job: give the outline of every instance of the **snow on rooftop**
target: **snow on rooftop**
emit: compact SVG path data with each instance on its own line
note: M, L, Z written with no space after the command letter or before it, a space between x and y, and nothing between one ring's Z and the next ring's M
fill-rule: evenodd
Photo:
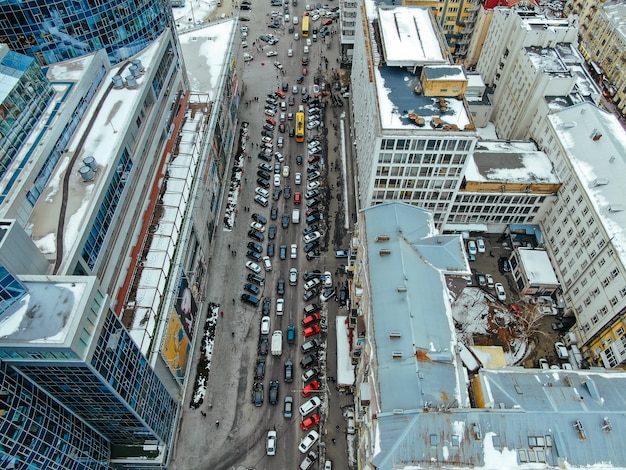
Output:
M554 272L546 251L533 249L519 247L517 251L530 285L537 285L541 284L546 285L558 285L559 283Z
M473 155L468 164L465 174L467 181L530 182L558 183L559 179L553 172L551 161L545 153L537 150L535 145L531 142L507 142L497 141L491 142L481 141L475 149Z
M418 65L440 63L448 63L447 58L443 55L439 39L434 28L429 9L418 7L378 7L379 27L385 60L389 66L404 65Z
M59 162L51 177L51 183L45 188L28 221L28 226L35 241L57 234L58 222L62 205L65 205L64 245L64 253L59 255L67 262L67 254L75 252L81 239L78 234L85 230L92 212L97 209L93 195L99 195L109 183L109 178L98 178L97 174L109 175L112 165L119 155L120 148L123 144L120 138L124 136L119 130L131 127L130 120L144 95L144 88L152 85L141 76L137 78L138 85L135 89L109 87L113 76L121 73L126 64L121 64L109 70L103 81L103 85L99 88L67 147L67 156ZM140 60L145 70L155 66L154 57L163 40L163 36L134 57ZM82 159L93 155L98 165L98 172L92 182L84 183L78 171L83 165ZM58 192L66 171L71 171L70 182L65 196ZM79 156L73 167L68 169L71 156L78 152Z
M337 343L337 384L340 385L350 386L354 385L355 379L354 369L351 362L349 339L347 323L347 317L338 315L335 322L336 327Z
M85 70L89 67L97 53L92 53L71 60L55 63L47 67L46 76L50 82L76 82L80 80ZM104 51L101 54L106 55Z
M547 116L571 163L606 231L612 238L612 242L623 262L626 262L626 237L624 233L626 226L626 186L623 179L626 174L626 133L615 116L590 103L582 103ZM602 136L594 141L593 135Z
M0 318L0 345L23 343L27 345L33 345L38 343L59 344L66 342L71 331L75 319L81 317L83 312L76 310L77 299L80 299L86 287L86 283L76 282L41 282L21 281L29 292Z
M215 23L209 26L179 34L179 39L191 88L194 91L208 93L213 92L217 93L220 80L225 68L231 63L232 59L229 53L237 22L234 18Z

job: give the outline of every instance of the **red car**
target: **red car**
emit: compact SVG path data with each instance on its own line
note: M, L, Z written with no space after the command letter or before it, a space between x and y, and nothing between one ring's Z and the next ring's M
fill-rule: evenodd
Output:
M319 313L315 313L304 318L302 321L303 326L307 326L321 319L321 317Z
M313 163L319 160L320 159L320 155L319 154L315 154L308 157L308 163Z
M320 382L316 380L315 380L304 387L302 393L305 397L309 396L313 391L321 389L320 388Z
M301 429L305 431L308 430L319 423L320 422L320 418L318 414L313 414L313 415L303 420L300 424Z
M281 90L275 90L277 91L273 92L281 98L284 98L285 97L285 93Z
M307 337L314 335L320 332L321 329L319 325L315 325L304 329L303 332L304 336Z
M333 19L331 18L327 18L322 21L322 25L328 25L332 23L333 21Z
M276 123L275 119L271 118L272 117L267 117L265 120L267 123L273 126L277 125L276 124Z

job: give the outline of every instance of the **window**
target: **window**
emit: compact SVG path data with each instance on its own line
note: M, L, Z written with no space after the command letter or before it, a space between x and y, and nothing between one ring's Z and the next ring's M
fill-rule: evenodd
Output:
M611 306L616 306L618 303L618 298L615 296L611 298L610 301Z
M625 328L621 327L616 330L616 334L619 338L620 337L624 334L624 329Z

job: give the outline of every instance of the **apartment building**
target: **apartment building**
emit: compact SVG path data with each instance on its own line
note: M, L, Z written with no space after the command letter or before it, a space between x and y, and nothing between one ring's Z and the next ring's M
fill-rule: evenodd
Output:
M598 102L601 96L600 91L584 67L584 60L577 50L577 37L578 27L577 18L556 19L522 9L495 8L489 30L476 70L492 90L493 109L491 118L499 138L506 140L525 139L529 137L532 127L540 123L547 114L566 106L585 101Z
M347 66L353 62L353 52L355 40L355 34L357 27L357 11L359 8L363 8L363 5L354 0L340 0L340 26L339 30L340 38L341 56L340 54L342 64Z
M626 154L626 134L616 118L593 104L583 103L550 115L543 129L535 137L553 163L555 172L563 184L541 223L546 239L546 246L555 272L562 287L567 310L577 318L574 329L586 358L591 364L612 367L626 364L626 343L624 314L626 307L626 276L623 229L626 225L624 206L625 194L621 176L626 169L624 158Z
M466 51L466 46L473 31L475 15L479 8L480 0L402 0L402 6L413 6L429 8L433 15L440 25L443 31L451 53L456 58L463 55Z
M596 74L606 96L610 98L619 110L622 116L626 116L626 26L623 21L626 14L626 5L620 1L608 1L592 0L588 1L576 0L568 0L564 11L569 14L576 14L580 19L580 51Z

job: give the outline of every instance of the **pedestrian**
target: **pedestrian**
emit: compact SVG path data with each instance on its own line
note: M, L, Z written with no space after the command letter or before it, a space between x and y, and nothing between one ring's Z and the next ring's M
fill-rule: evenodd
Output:
M201 415L206 418L207 416L207 414L203 411L201 411Z
M336 427L336 431L339 431L340 430L340 426L338 424Z
M335 444L336 444L336 439L334 438L332 438L332 443Z
M233 330L231 333L231 337L234 338L235 334L235 333Z
M235 300L233 297L232 301L233 305L235 304Z
M224 313L223 311L220 311L220 316L223 317Z
M228 248L231 249L231 245L229 244L228 243Z
M219 429L220 422L218 419L216 422L216 427L218 427Z

